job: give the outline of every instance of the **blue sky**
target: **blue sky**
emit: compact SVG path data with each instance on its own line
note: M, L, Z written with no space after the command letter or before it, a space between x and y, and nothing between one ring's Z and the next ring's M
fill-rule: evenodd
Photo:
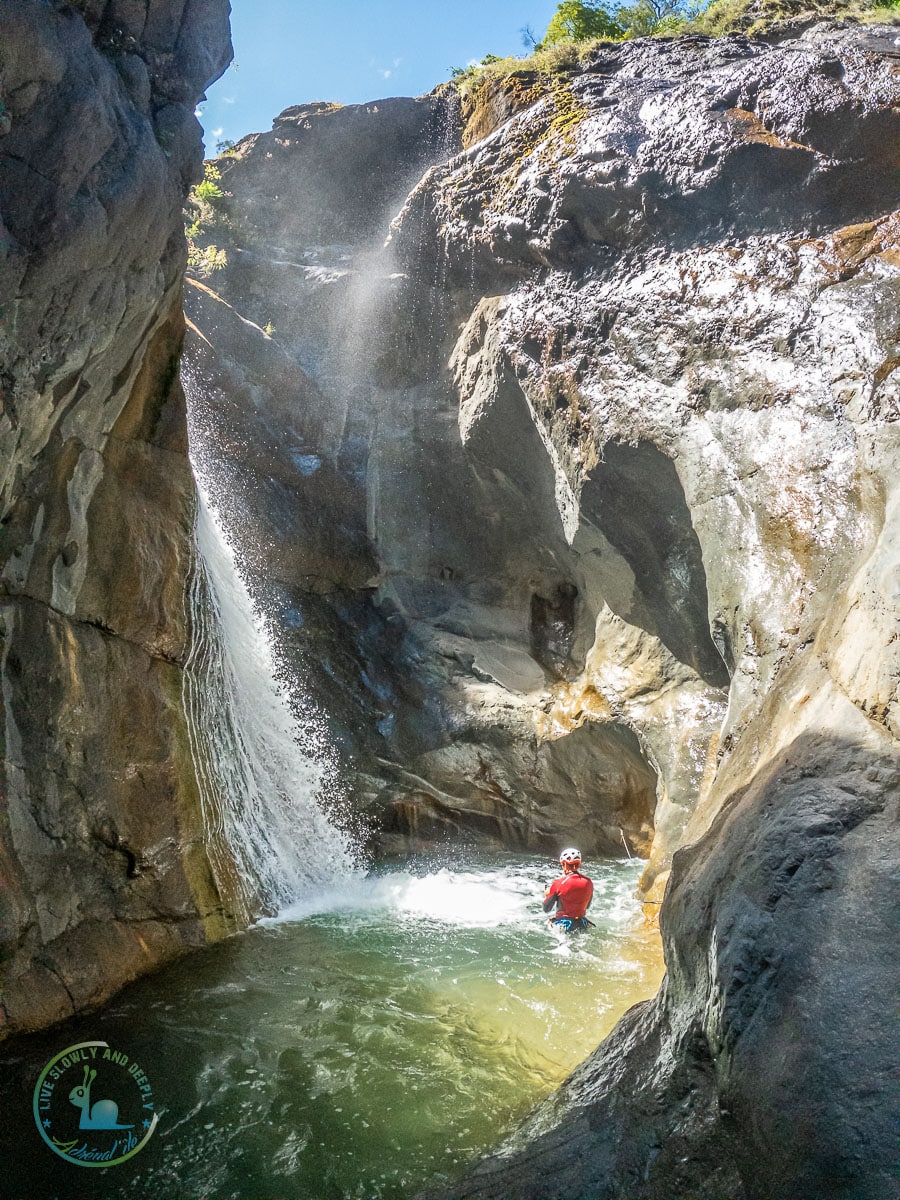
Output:
M557 6L557 0L345 0L331 3L309 0L232 0L232 32L236 62L208 92L208 100L199 107L209 153L218 140L236 140L249 132L270 130L274 116L290 105L315 100L357 103L389 95L421 95L449 76L451 67L462 66L491 52L500 55L524 53L520 29L529 25L540 38Z

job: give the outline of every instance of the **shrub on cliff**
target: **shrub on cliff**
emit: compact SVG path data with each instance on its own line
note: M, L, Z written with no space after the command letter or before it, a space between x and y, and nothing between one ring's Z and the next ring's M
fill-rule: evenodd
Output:
M228 220L221 207L227 193L220 187L221 173L214 162L205 162L204 179L192 189L188 196L185 207L185 233L188 246L188 267L196 273L205 276L227 265L227 252L210 241L210 230L218 226L228 230Z
M473 92L489 79L502 79L518 72L531 71L550 76L575 70L602 41L621 41L644 36L668 36L697 33L713 37L736 33L760 34L783 23L837 16L863 22L900 22L900 0L637 0L636 4L613 7L601 0L561 0L541 43L532 41L533 52L522 57L486 55L480 63L452 70L453 78L464 91Z
M695 15L686 26L686 31L716 36L738 33L756 35L785 22L794 22L806 19L823 19L828 17L847 18L864 22L896 22L900 16L900 0L713 0L709 5Z

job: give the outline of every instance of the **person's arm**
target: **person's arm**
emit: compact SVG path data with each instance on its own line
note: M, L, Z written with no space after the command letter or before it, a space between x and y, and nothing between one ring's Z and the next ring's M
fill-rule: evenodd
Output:
M558 881L553 881L545 892L545 896L542 907L545 914L553 911L560 902L560 898L556 890Z
M589 896L586 908L586 911L591 906L593 899L594 890L592 881L588 880L590 885Z

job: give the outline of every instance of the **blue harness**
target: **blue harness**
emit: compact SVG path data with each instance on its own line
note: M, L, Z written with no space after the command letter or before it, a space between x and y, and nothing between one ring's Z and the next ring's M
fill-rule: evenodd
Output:
M564 916L550 918L550 924L562 930L567 934L585 932L593 925L586 917L576 918L572 918Z

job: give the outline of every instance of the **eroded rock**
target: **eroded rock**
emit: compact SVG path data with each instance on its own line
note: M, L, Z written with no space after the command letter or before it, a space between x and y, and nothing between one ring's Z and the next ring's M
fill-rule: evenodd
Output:
M896 792L897 589L896 574L898 224L893 155L898 129L893 30L824 24L789 39L651 40L601 48L576 76L509 82L466 114L465 149L433 164L399 208L385 252L373 251L369 215L333 219L344 245L313 248L295 227L310 306L292 319L277 229L255 228L253 252L284 322L272 339L317 389L290 414L301 453L354 485L336 492L323 473L314 543L293 556L277 546L310 521L285 507L263 526L277 548L256 552L258 594L284 626L283 644L332 712L384 850L466 839L550 849L585 836L593 853L650 852L642 894L660 910L669 975L657 999L639 1007L512 1140L447 1196L712 1198L887 1197L884 976L887 812ZM230 265L214 286L238 313L264 325L258 291L242 297L242 277ZM234 174L234 212L266 179L259 155ZM277 576L279 555L322 563L315 587ZM275 354L259 340L256 403L270 412ZM363 585L338 568L323 528L340 529ZM221 352L203 365L227 394L232 365ZM328 115L302 110L320 154Z
M203 847L199 808L181 704L181 663L185 652L184 587L189 566L194 487L187 456L184 398L178 382L184 249L181 212L185 190L201 167L200 128L192 112L198 96L230 59L225 0L73 5L8 1L0 11L2 127L0 169L0 350L2 393L0 506L3 756L1 1033L36 1028L102 1001L129 979L235 926L217 895Z

